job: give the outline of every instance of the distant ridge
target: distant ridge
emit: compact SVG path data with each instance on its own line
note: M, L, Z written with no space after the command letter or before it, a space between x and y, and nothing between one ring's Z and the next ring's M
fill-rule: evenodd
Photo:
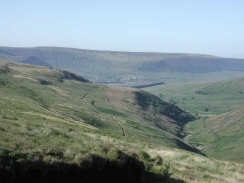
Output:
M53 66L39 59L34 56L32 56L28 57L23 59L22 58L20 62L22 63L26 63L34 65L43 66L51 67Z
M0 49L0 53L1 55L14 56L14 55L5 51Z
M142 85L150 83L165 82L179 82L196 80L213 80L217 78L221 80L224 79L231 79L235 77L244 77L244 59L223 58L209 55L195 54L171 53L158 53L136 52L103 51L80 49L56 47L38 47L30 48L0 47L0 58L5 52L11 54L4 58L10 61L19 62L23 58L29 58L31 64L40 63L43 65L49 65L54 67L72 71L82 75L86 78L94 82L123 84L129 86L138 85ZM208 74L214 73L212 77ZM35 57L35 61L30 60ZM230 73L223 74L223 72L228 72Z

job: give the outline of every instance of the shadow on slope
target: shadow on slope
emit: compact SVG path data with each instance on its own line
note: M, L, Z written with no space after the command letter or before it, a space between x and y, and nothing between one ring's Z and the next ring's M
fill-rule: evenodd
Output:
M191 121L195 120L195 117L189 113L188 113L184 111L178 107L174 105L163 101L158 97L154 95L147 92L141 91L139 92L135 92L135 94L136 100L141 107L146 110L147 109L151 106L155 109L155 111L172 119L173 119L183 125L188 122Z
M24 182L35 183L76 183L80 182L85 183L93 183L104 182L109 183L115 182L122 183L126 182L131 183L164 182L168 182L183 183L184 181L172 178L170 178L170 174L167 171L162 174L161 175L146 171L143 163L138 160L134 157L129 156L123 153L121 153L125 156L119 156L118 161L114 160L109 160L95 155L91 155L89 159L84 160L80 165L75 164L61 163L47 163L42 161L38 161L34 162L25 160L25 155L20 155L16 156L11 153L8 153L0 159L1 164L0 169L0 182L9 183L26 183Z
M88 80L83 78L83 77L79 75L68 71L62 70L60 70L60 71L62 75L61 79L60 77L61 80L60 81L64 79L68 79L87 83L90 82Z

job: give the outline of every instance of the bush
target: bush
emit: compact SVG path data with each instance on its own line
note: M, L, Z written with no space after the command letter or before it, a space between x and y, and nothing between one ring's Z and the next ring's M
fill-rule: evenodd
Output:
M38 80L41 85L47 85L52 84L50 82L43 79L40 79Z

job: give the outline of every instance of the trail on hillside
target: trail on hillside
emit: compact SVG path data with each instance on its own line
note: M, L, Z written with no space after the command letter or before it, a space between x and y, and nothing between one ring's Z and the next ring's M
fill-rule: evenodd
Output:
M82 97L82 99L88 106L92 105L94 105L88 102L86 101L88 100L86 100L89 95L95 93L96 92L100 92L101 90L101 85L100 85L98 90L93 92L87 93ZM98 110L94 110L97 109L93 107L88 109L90 109L90 111L97 113L101 112Z
M117 119L113 117L113 118L118 124L121 128L122 130L122 134L125 138L126 136L125 131L123 125L122 127L121 123L116 120Z
M217 149L218 147L217 143L219 143L217 142L221 140L220 139L219 135L218 135L212 131L209 133L212 133L215 139L215 140L213 144L214 144L214 148Z
M100 85L98 90L93 92L87 93L81 98L87 103L86 98L91 94L96 92L100 92L101 90L101 85Z
M85 98L90 94L89 93L85 94L82 98L84 101L85 99Z
M56 120L60 122L62 122L70 124L74 124L85 127L93 129L95 129L95 127L84 123L81 123L73 119L73 118L66 115L65 114L65 118L68 118L66 119L60 118L58 117L63 117L64 115L63 113L59 112L56 110L49 109L48 111L49 111L57 117L55 117L42 114L37 114L29 112L22 112L24 113L37 116L41 116L47 118L47 119ZM68 121L69 120L71 121Z
M107 103L110 104L110 102L107 96L106 95Z
M114 119L120 127L122 131L122 134L125 138L126 136L125 131L123 126L122 126L120 122L118 122L118 120L114 117L112 117L113 121ZM108 96L106 94L106 97L108 104L112 106L110 103Z
M202 121L203 125L203 129L207 128L206 127L206 126L205 122L208 117L207 115L206 117L204 117Z

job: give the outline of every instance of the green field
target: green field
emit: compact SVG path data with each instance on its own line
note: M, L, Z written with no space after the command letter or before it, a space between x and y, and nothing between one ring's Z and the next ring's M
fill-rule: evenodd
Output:
M190 143L206 154L207 156L224 160L240 162L244 162L243 149L244 145L243 127L244 122L243 117L243 110L244 96L243 92L244 88L244 78L219 82L208 82L188 83L172 84L147 88L145 90L161 97L163 100L168 101L197 116L199 119L193 122L188 123L185 127L185 133L188 135L185 139Z
M236 110L226 113L212 117L199 119L199 120L190 123L186 126L185 130L189 135L186 139L194 145L197 146L205 152L207 156L223 160L240 162L244 162L243 152L244 140L244 136L243 132L244 126L244 109L243 107Z
M244 88L243 83L244 79L236 79L234 80L225 81L219 82L201 82L179 83L162 85L153 87L145 88L144 90L154 94L158 96L165 101L173 103L179 106L185 110L193 114L197 114L200 116L221 114L243 106L244 96L243 92Z

